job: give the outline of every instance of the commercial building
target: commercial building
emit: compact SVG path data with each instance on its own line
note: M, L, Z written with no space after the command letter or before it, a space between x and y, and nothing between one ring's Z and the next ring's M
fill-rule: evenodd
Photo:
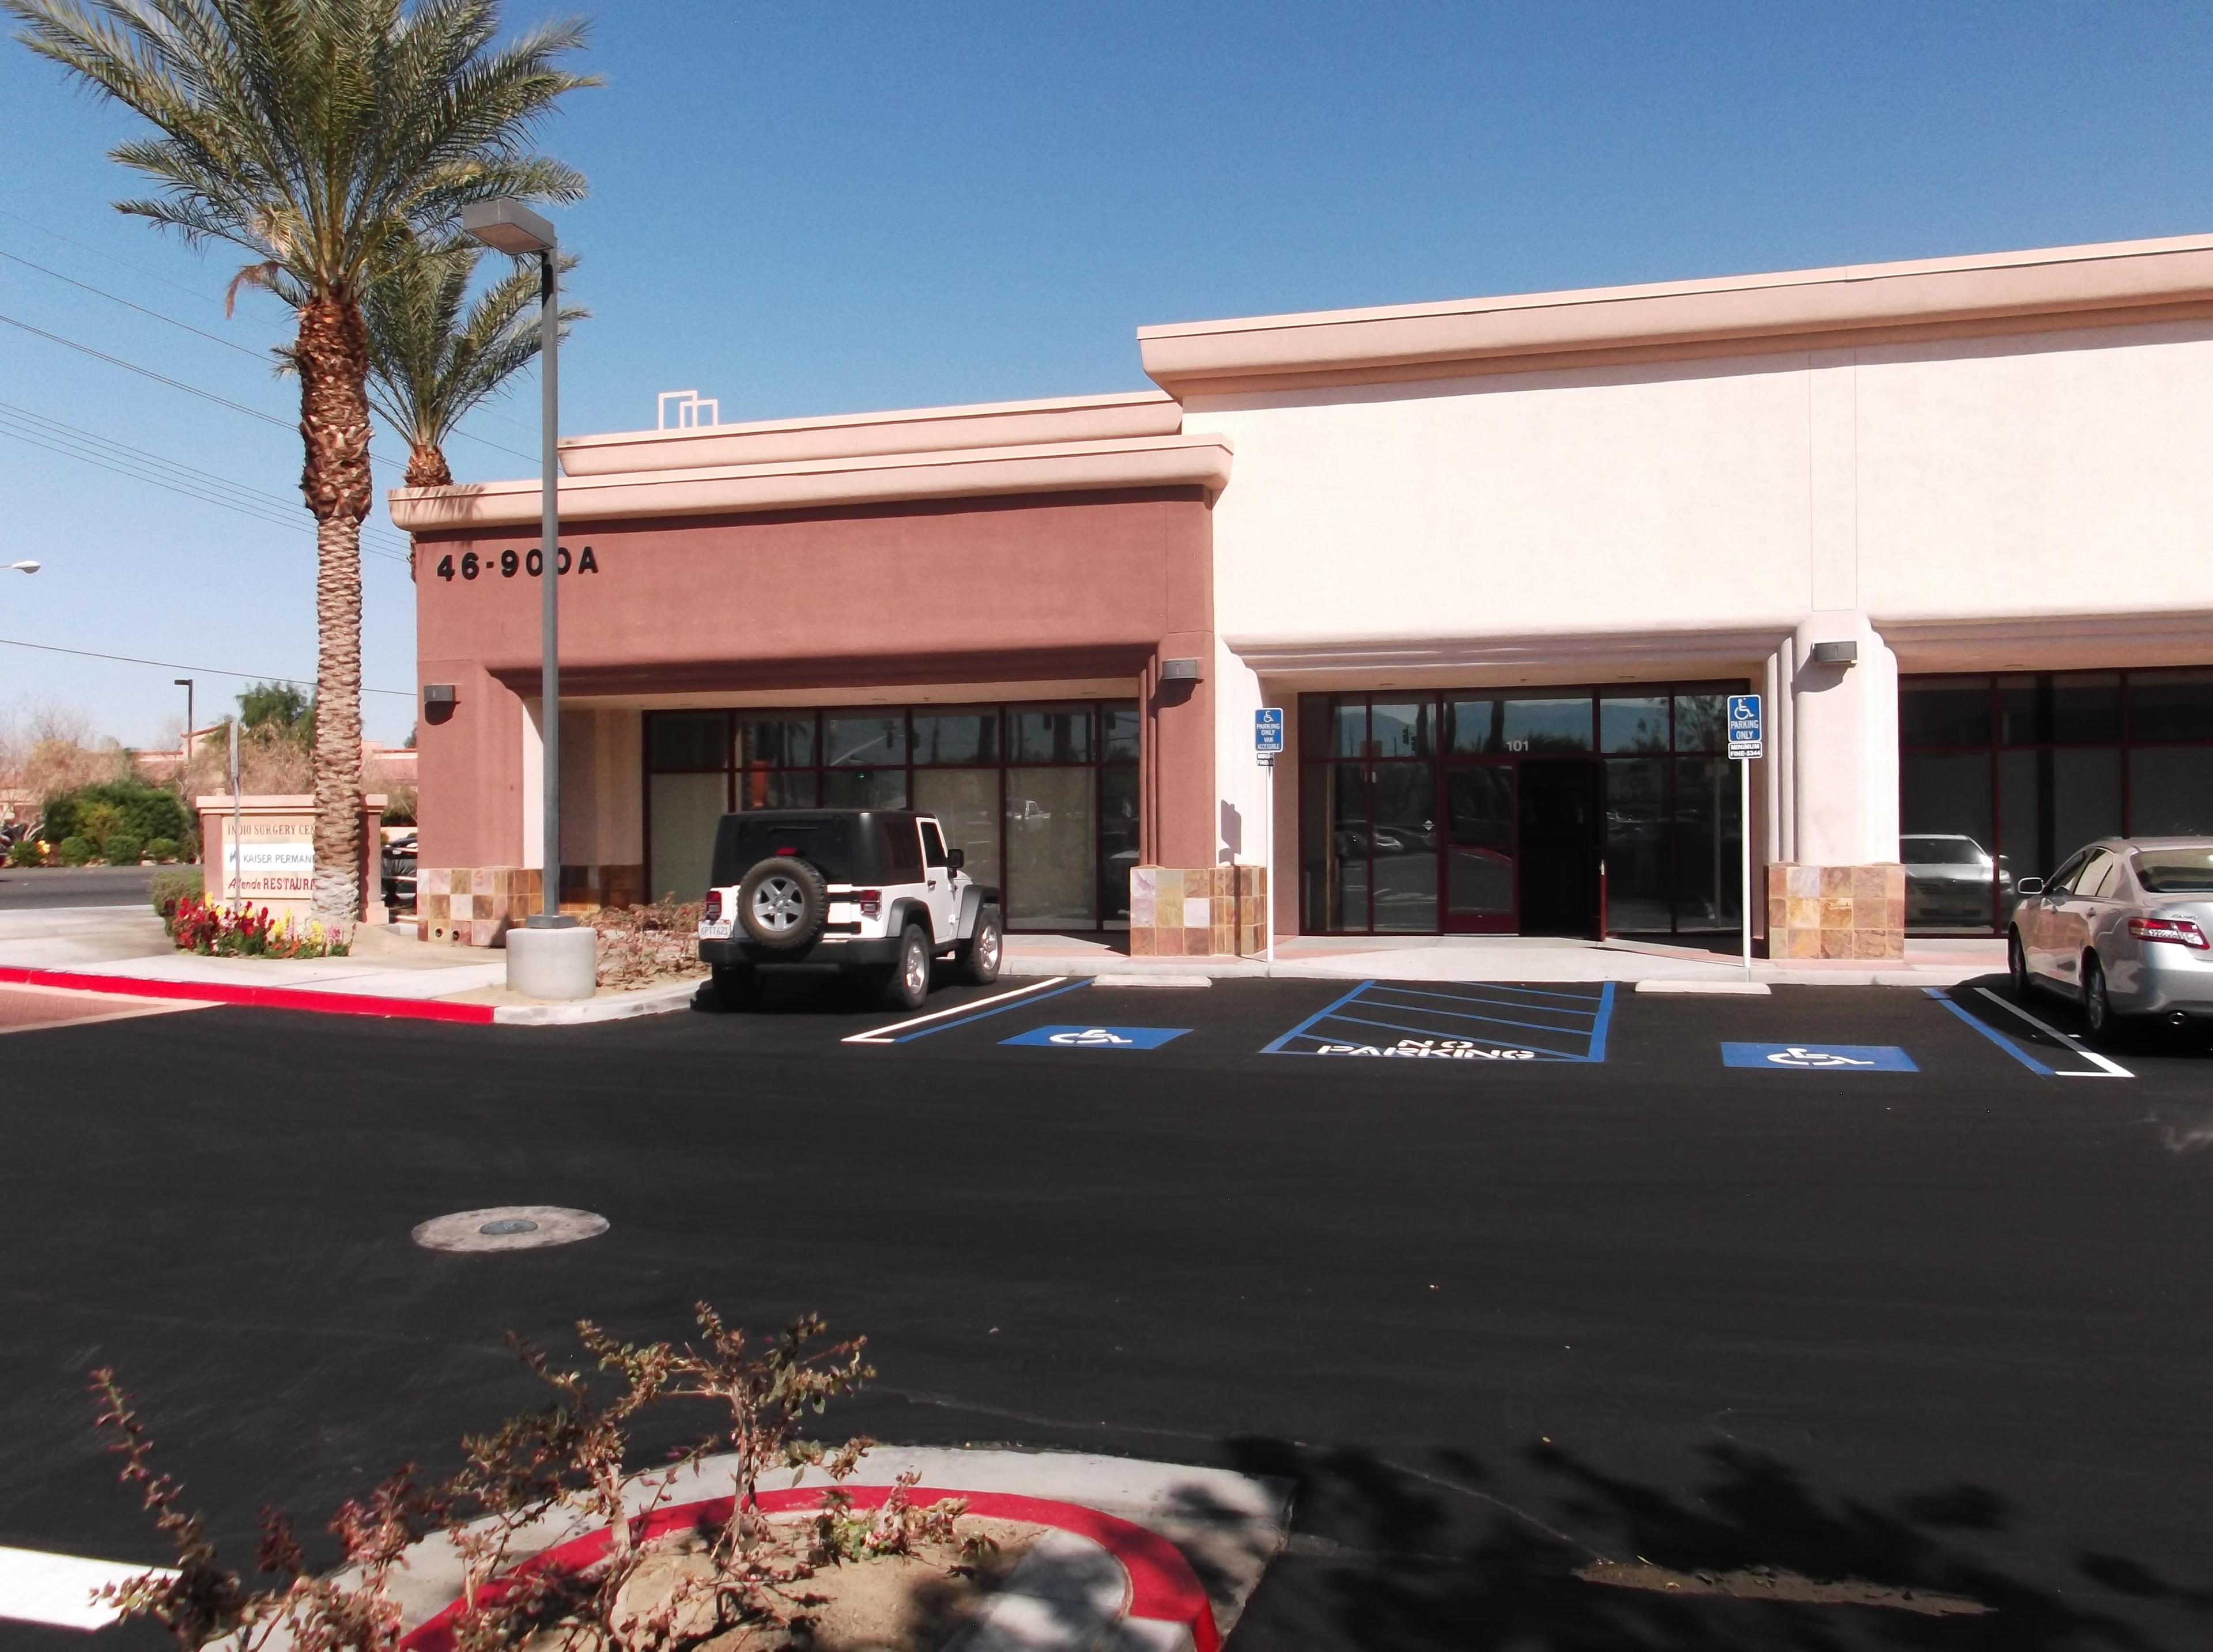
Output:
M713 819L728 808L904 802L941 813L1021 928L1131 927L1135 951L1239 951L1276 930L1734 936L1744 836L1755 858L1754 940L1777 956L1895 956L1909 928L1993 933L2012 884L2101 832L2213 829L2213 236L1141 329L1150 393L571 438L563 444L564 895L583 900L698 891ZM536 480L394 494L394 519L415 534L423 685L421 863L473 870L534 864ZM1770 737L1745 821L1722 737L1722 697L1748 687L1767 695ZM1272 773L1253 761L1253 712L1285 708L1290 753Z

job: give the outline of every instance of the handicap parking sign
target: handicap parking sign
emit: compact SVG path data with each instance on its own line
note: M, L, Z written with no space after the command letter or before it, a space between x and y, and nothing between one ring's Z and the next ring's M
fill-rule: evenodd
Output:
M1724 1066L1800 1071L1860 1072L1876 1071L1918 1071L1917 1065L1903 1049L1896 1046L1781 1045L1726 1042L1722 1046Z
M1759 758L1764 755L1764 723L1761 696L1753 693L1740 693L1728 696L1727 724L1728 754L1733 759Z
M1187 1033L1190 1029L1065 1026L1045 1026L1001 1041L1005 1045L1095 1050L1144 1050L1156 1048Z

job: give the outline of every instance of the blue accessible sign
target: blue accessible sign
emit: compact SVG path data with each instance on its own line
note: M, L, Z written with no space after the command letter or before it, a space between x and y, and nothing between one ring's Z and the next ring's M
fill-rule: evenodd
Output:
M1764 725L1762 699L1759 694L1745 693L1728 696L1728 757L1739 760L1761 758L1764 754Z
M1187 1033L1190 1029L1065 1026L1045 1026L1001 1041L1004 1045L1100 1050L1145 1050L1156 1048Z
M1285 715L1281 707L1263 707L1255 710L1254 747L1257 756L1265 759L1280 755L1284 749Z
M1724 1042L1722 1046L1724 1066L1734 1068L1782 1069L1790 1070L1853 1072L1880 1071L1917 1072L1917 1066L1902 1048L1893 1046L1833 1045L1818 1046Z

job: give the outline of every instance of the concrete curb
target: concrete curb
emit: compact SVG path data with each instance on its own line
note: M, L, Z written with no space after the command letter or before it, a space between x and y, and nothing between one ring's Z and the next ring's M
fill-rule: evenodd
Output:
M533 1027L582 1025L669 1013L690 1008L704 978L688 978L614 996L568 1003L491 1005L492 1018L497 1024Z
M1350 966L1327 967L1308 963L1238 959L1180 958L1150 966L1151 960L1119 958L1103 960L1083 958L1017 959L1009 955L1002 965L1002 978L1021 979L1058 977L1123 978L1106 984L1137 986L1138 975L1166 978L1142 984L1186 984L1177 978L1298 979L1356 982L1363 978L1406 978ZM1985 965L1875 967L1834 971L1779 968L1754 962L1753 985L1948 987L2002 972ZM1515 974L1510 959L1501 959L1497 966L1479 976L1422 977L1418 978L1506 983L1532 979L1617 982L1642 991L1694 992L1743 991L1741 969L1719 966L1715 976L1650 977L1592 971L1587 974L1528 976Z

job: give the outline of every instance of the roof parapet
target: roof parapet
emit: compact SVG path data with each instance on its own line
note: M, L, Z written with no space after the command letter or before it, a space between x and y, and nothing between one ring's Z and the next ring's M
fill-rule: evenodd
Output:
M2213 235L1686 281L1147 326L1137 330L1143 369L1154 381L1175 396L1528 370L1564 362L1739 353L1743 344L1848 342L1860 338L2100 325L2213 313Z

